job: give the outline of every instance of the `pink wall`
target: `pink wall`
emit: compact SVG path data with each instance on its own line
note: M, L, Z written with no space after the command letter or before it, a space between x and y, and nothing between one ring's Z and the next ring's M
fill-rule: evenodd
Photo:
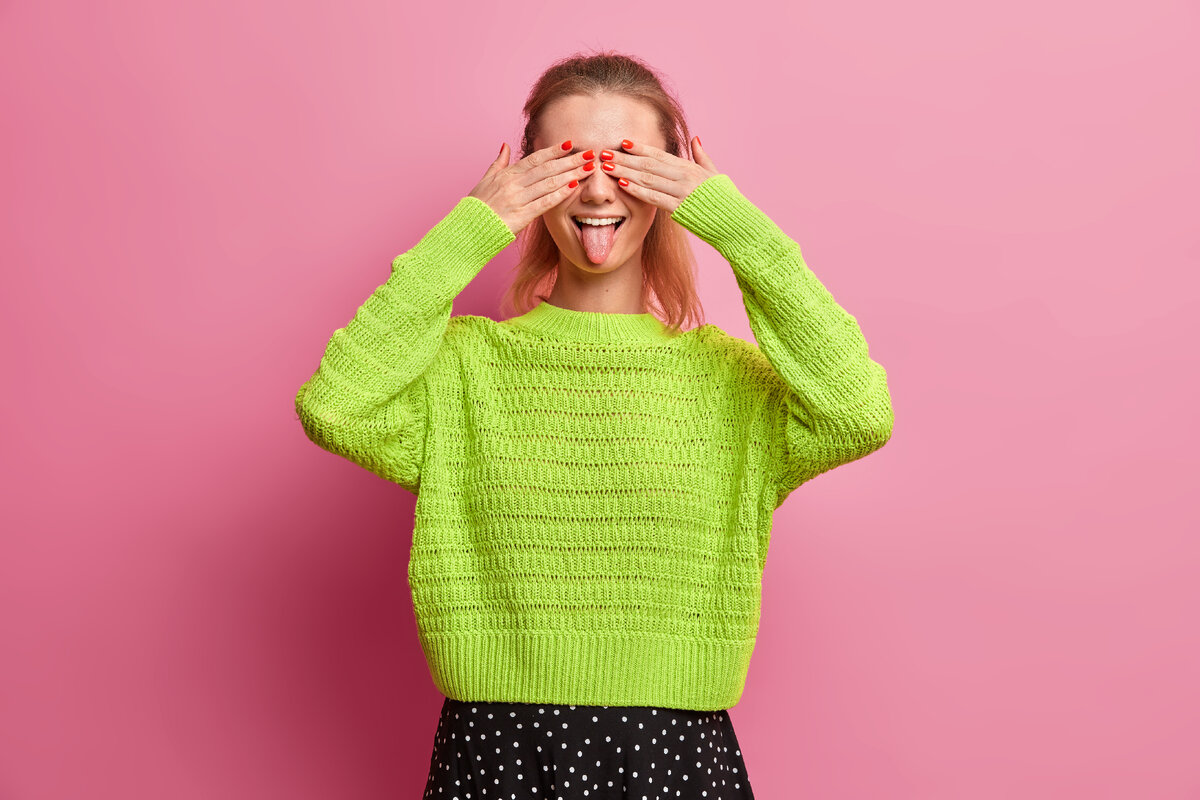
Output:
M419 797L440 702L418 647L405 573L413 497L307 441L291 405L331 334L386 275L390 264L475 184L504 139L516 146L521 102L540 68L575 50L607 46L643 56L670 76L715 163L802 245L809 264L858 320L890 378L897 425L884 451L807 484L777 513L758 648L744 699L732 712L754 788L762 799L1200 798L1200 670L1196 388L1198 206L1197 6L1164 0L1131 7L1081 2L768 3L439 7L435 4L142 3L5 4L0 36L4 289L4 514L0 556L0 795L4 800ZM708 319L745 338L751 335L730 268L697 240ZM454 312L494 315L514 255L510 247L461 294Z

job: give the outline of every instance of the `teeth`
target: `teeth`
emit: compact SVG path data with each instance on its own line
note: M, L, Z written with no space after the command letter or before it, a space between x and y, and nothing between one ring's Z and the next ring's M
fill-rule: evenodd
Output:
M585 224L600 226L620 223L624 219L623 217L611 218L590 218L574 216L575 221Z

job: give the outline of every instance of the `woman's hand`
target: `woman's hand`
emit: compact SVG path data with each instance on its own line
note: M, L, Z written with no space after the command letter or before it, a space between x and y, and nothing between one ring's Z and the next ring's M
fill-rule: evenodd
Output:
M694 137L692 149L695 160L678 157L654 146L631 142L627 139L622 142L622 151L614 153L614 159L602 162L603 168L618 179L618 183L635 198L652 204L670 213L674 211L688 194L707 178L720 173L703 149L698 137Z
M572 143L568 140L533 152L513 165L509 165L510 152L506 143L502 144L499 154L476 187L468 194L485 202L508 226L514 235L534 220L556 206L572 194L579 181L594 169L594 155L592 150L581 153L570 153Z

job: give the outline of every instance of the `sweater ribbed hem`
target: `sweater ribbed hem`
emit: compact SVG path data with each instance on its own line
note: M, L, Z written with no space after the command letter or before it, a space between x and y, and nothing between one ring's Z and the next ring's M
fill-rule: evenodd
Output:
M651 706L697 710L720 710L734 707L742 696L755 641L736 642L686 639L649 635L544 633L509 631L455 634L420 634L420 639L435 687L448 698L469 701L624 706Z

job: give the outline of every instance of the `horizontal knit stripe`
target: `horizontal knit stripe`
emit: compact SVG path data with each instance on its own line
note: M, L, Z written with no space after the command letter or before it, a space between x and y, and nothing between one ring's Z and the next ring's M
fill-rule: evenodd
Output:
M446 696L454 699L479 701L624 706L649 706L701 710L729 709L736 705L742 695L754 647L754 639L733 643L648 635L626 636L619 633L581 636L502 630L419 636L434 684Z

